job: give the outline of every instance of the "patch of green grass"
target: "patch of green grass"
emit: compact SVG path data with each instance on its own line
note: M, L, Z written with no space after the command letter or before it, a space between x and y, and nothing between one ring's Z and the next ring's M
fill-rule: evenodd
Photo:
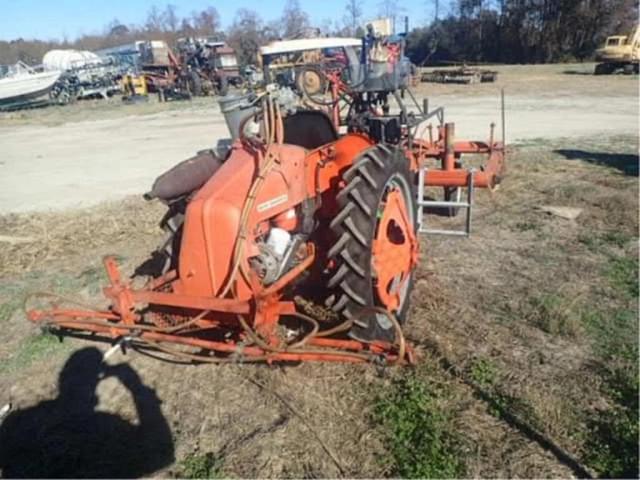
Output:
M603 280L609 283L614 290L613 294L608 292L606 302L583 311L581 320L593 345L593 349L598 361L598 373L603 379L601 394L608 400L609 406L590 415L586 420L588 432L584 446L584 460L599 476L607 478L638 478L639 470L638 438L640 433L638 417L639 407L638 399L640 391L638 360L638 314L636 301L639 293L637 259L618 255L605 249L612 246L622 248L633 238L618 232L609 232L598 236L596 241L583 243L591 250L599 252L603 250L608 262L602 272Z
M25 299L25 293L23 287L17 282L4 282L0 284L0 322L9 320L17 310L21 308Z
M102 286L108 283L107 275L104 269L101 265L100 267L90 267L86 269L79 274L78 279L82 285L86 286L91 294L96 294L100 292Z
M586 246L592 252L596 253L601 249L602 243L599 236L588 233L580 234L577 238L578 242Z
M20 345L14 354L6 360L0 364L0 372L10 371L14 371L28 366L35 361L59 352L67 348L56 336L46 333L32 336L25 339Z
M193 453L185 457L179 464L179 469L178 474L179 478L196 479L219 478L223 478L222 468L223 464L223 460L210 452L203 454Z
M540 224L534 222L528 221L523 221L515 224L515 229L522 232L531 231L537 231L541 228Z
M471 379L477 384L482 387L487 387L493 385L496 381L498 370L491 360L487 359L479 359L472 364L469 374Z
M441 388L418 378L414 372L403 376L393 382L389 389L377 399L374 412L374 421L378 423L384 434L392 465L392 475L405 478L454 478L463 476L465 471L459 448L460 442L453 430L451 417L440 401L444 393Z
M9 320L18 308L20 302L13 300L11 300L4 303L0 304L0 323Z
M602 312L596 309L582 311L582 321L593 341L596 353L602 360L608 363L618 360L623 360L629 362L636 361L638 346L638 317L635 311L624 309L615 310L610 312Z
M632 238L631 236L623 232L614 231L605 232L602 236L602 240L608 244L613 245L619 248L624 247Z
M639 435L637 409L633 410L625 408L616 407L601 412L589 423L590 435L587 443L585 460L590 467L598 473L601 478L638 478L639 474L638 439Z
M639 468L638 440L640 433L638 415L639 408L638 399L640 392L638 377L637 352L633 362L620 362L609 368L604 374L605 381L603 389L603 393L608 396L612 404L610 408L599 411L595 417L589 419L588 424L590 433L585 446L586 454L586 461L601 477L610 478L638 478L640 473Z
M602 250L612 246L619 248L623 248L633 237L624 232L618 231L608 231L603 233L595 233L591 232L580 234L577 239L591 251L595 253L602 253Z
M537 297L530 298L524 312L526 318L531 324L552 335L559 335L573 337L577 336L580 331L580 316L575 310L574 306L575 300L565 298L557 294L544 294Z
M639 404L638 399L640 392L638 360L638 320L636 311L621 309L606 313L596 310L586 312L582 317L594 344L594 349L601 363L600 372L604 380L602 392L610 401L612 407L600 411L592 418L588 419L589 434L585 446L585 462L603 477L618 478L638 478L638 437L640 433L638 419Z
M634 258L624 257L611 257L607 271L607 276L613 287L627 296L633 298L637 298L639 294L638 269L638 260Z
M552 188L549 192L551 197L555 200L558 200L571 202L571 200L582 199L585 194L585 189L583 185L573 184L566 184L561 186Z

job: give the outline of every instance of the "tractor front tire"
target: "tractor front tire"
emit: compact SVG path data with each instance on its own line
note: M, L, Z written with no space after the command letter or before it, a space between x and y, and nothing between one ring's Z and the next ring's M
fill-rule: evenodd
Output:
M364 341L393 341L396 333L387 316L370 311L366 307L380 307L390 309L400 323L404 322L409 308L409 299L413 284L413 265L400 268L400 264L407 261L407 241L416 246L416 207L415 174L409 170L409 162L401 151L381 144L362 152L342 177L344 185L336 197L338 212L330 224L334 242L328 253L330 267L327 282L330 292L324 304L341 316L354 319L354 323L349 333L352 338ZM380 269L387 285L382 287L381 276L375 265L379 265L384 255L379 255L376 259L374 253L376 242L380 245L388 245L390 250L395 248L394 242L402 249L397 269L387 259L386 270ZM395 192L393 199L406 213L400 216L405 222L394 220L386 224L387 229L379 228L385 217L384 211L391 203L391 192ZM392 308L383 301L381 296L387 296L388 292L395 300ZM391 268L392 276L387 273Z

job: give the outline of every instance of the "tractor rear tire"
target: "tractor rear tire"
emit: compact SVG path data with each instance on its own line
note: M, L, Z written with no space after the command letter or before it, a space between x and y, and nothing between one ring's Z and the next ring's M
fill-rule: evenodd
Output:
M318 66L312 65L308 65L299 70L296 74L295 83L296 87L300 93L308 98L313 98L317 95L325 92L327 85L327 79Z
M336 197L338 213L329 225L335 242L328 252L331 267L327 281L330 293L325 302L326 306L345 318L354 318L354 323L349 333L352 338L365 341L381 340L392 341L396 335L393 326L384 315L369 312L362 316L359 311L367 307L387 307L380 298L376 272L373 265L374 259L373 247L376 239L383 235L378 230L384 206L391 191L401 193L412 238L416 236L417 214L415 183L415 174L410 171L408 161L401 150L382 145L377 145L363 152L343 175L344 187ZM397 307L393 312L399 322L404 322L409 308L409 299L413 284L413 271L411 269L394 278L389 291L397 292L399 300ZM403 230L399 240L401 244L409 240Z
M229 90L229 86L228 77L225 75L221 75L217 81L217 95L221 96L225 96L227 95Z
M189 75L189 88L190 92L193 96L198 97L203 95L203 89L202 80L198 73L192 70Z

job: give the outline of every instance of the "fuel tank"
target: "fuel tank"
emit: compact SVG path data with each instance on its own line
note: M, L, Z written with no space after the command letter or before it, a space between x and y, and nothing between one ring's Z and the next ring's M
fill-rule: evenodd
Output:
M256 180L259 158L258 153L243 146L240 142L236 141L228 158L202 187L189 203L186 212L179 262L179 281L175 285L176 293L200 296L218 296L231 271L234 248L239 234L241 213L252 184ZM279 160L267 174L258 192L249 214L247 225L247 237L242 261L246 263L248 258L258 254L255 237L266 234L270 227L269 220L302 202L306 198L305 169L306 150L300 147L286 144L272 147ZM246 299L252 295L249 287L242 279L238 283L237 298Z
M155 181L150 191L143 196L148 199L158 198L165 201L169 201L190 193L204 185L222 165L222 160L211 150L203 150L192 157L179 163L158 177Z

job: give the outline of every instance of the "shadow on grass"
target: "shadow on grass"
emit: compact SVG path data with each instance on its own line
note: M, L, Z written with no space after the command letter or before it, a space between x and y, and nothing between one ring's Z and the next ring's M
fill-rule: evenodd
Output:
M553 152L561 155L570 160L580 160L600 165L608 166L617 169L626 175L635 176L639 176L639 156L636 154L593 152L576 149L558 149Z
M592 76L594 75L593 71L577 70L564 70L562 73L566 75L577 75L588 76Z
M3 476L9 478L135 478L149 475L174 461L174 449L170 427L161 412L159 400L154 391L144 385L136 372L127 364L107 365L102 362L102 354L96 348L90 347L74 352L61 371L58 380L59 392L57 398L43 401L33 407L13 412L0 424L0 466ZM109 377L115 377L131 395L137 412L138 424L133 424L117 415L97 410L98 400L95 392L100 382Z

